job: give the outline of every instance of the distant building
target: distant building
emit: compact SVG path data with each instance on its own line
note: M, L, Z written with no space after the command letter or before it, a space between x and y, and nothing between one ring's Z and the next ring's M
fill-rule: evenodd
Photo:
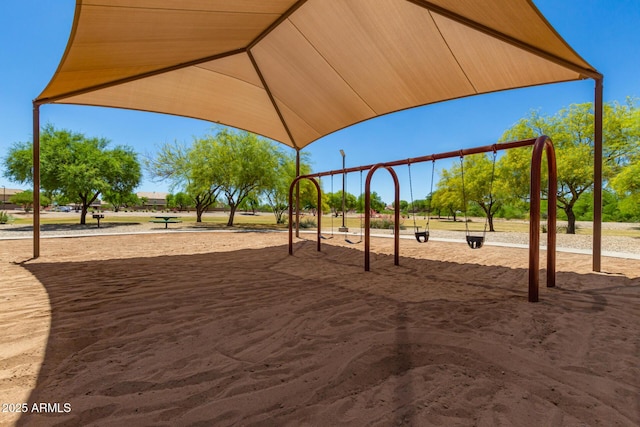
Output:
M3 187L0 190L0 210L5 210L14 209L20 207L20 206L10 203L9 199L16 194L23 192L25 190L19 189L15 189Z
M145 209L154 209L159 210L166 209L167 202L166 201L166 197L171 193L161 192L137 192L136 195L139 198L145 200L142 207Z

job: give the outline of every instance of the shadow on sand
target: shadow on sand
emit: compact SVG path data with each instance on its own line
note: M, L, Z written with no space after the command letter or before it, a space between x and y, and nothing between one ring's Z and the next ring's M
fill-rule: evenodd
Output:
M608 312L611 297L617 305L627 291L639 284L623 277L608 277L585 293L576 289L586 276L559 272L559 289L542 291L542 303L526 303L526 270L401 258L401 267L394 267L392 256L374 255L372 272L362 272L362 252L351 248L326 246L323 253L314 252L312 244L297 243L294 257L288 256L286 246L200 254L80 262L30 263L22 265L45 286L51 304L51 325L45 358L29 402L68 402L72 412L47 414L27 413L18 421L20 426L59 423L63 425L354 425L471 425L490 418L507 393L528 388L529 401L517 394L517 404L566 413L567 419L587 419L594 399L612 405L609 419L624 424L633 410L632 395L621 399L617 391L632 393L636 388L616 379L617 368L593 366L574 383L566 382L550 357L561 359L572 345L573 327L587 328L599 319L597 313ZM588 393L580 390L591 382L616 383L616 387L593 387ZM572 392L571 407L559 395ZM502 408L508 420L510 407Z
M101 221L99 229L96 221L94 224L90 222L86 224L41 224L40 228L41 232L53 233L58 232L65 232L83 230L90 230L107 229L119 227L136 226L141 225L136 222L107 222ZM29 233L33 233L33 225L24 225L26 226L11 227L10 231L22 232Z

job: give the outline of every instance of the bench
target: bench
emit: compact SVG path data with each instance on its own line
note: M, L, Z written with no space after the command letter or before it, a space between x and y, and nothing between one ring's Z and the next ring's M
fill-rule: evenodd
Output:
M165 229L167 229L169 223L178 223L182 222L181 220L173 219L154 219L156 220L151 220L148 222L156 223L160 223L165 224Z
M102 214L93 214L92 217L97 220L98 228L100 228L100 220L104 218L104 215Z

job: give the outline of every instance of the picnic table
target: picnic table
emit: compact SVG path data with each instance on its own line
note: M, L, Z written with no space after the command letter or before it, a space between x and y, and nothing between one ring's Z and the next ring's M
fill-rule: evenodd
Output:
M165 225L165 229L167 229L169 223L179 223L183 221L176 219L179 217L175 216L155 216L153 220L150 220L150 222L157 223L164 223Z

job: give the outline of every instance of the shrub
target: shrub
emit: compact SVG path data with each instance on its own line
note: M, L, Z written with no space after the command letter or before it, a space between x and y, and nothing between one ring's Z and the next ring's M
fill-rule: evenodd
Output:
M521 208L514 206L508 205L502 207L498 212L496 216L501 217L505 219L525 219L527 212Z
M311 218L305 218L300 221L300 228L306 229L309 228L317 228L317 224L315 219ZM295 221L293 225L295 228Z
M565 226L556 226L556 234L566 234L567 231L567 227ZM541 224L541 232L543 233L547 233L548 231L548 225L546 224ZM578 229L577 225L576 227L576 231Z
M382 219L372 219L370 222L370 228L373 229L393 229L394 227L394 221L390 219L384 218L380 218ZM404 225L400 225L400 229L405 229Z
M5 212L4 211L0 211L0 224L5 224L10 221L10 216Z

